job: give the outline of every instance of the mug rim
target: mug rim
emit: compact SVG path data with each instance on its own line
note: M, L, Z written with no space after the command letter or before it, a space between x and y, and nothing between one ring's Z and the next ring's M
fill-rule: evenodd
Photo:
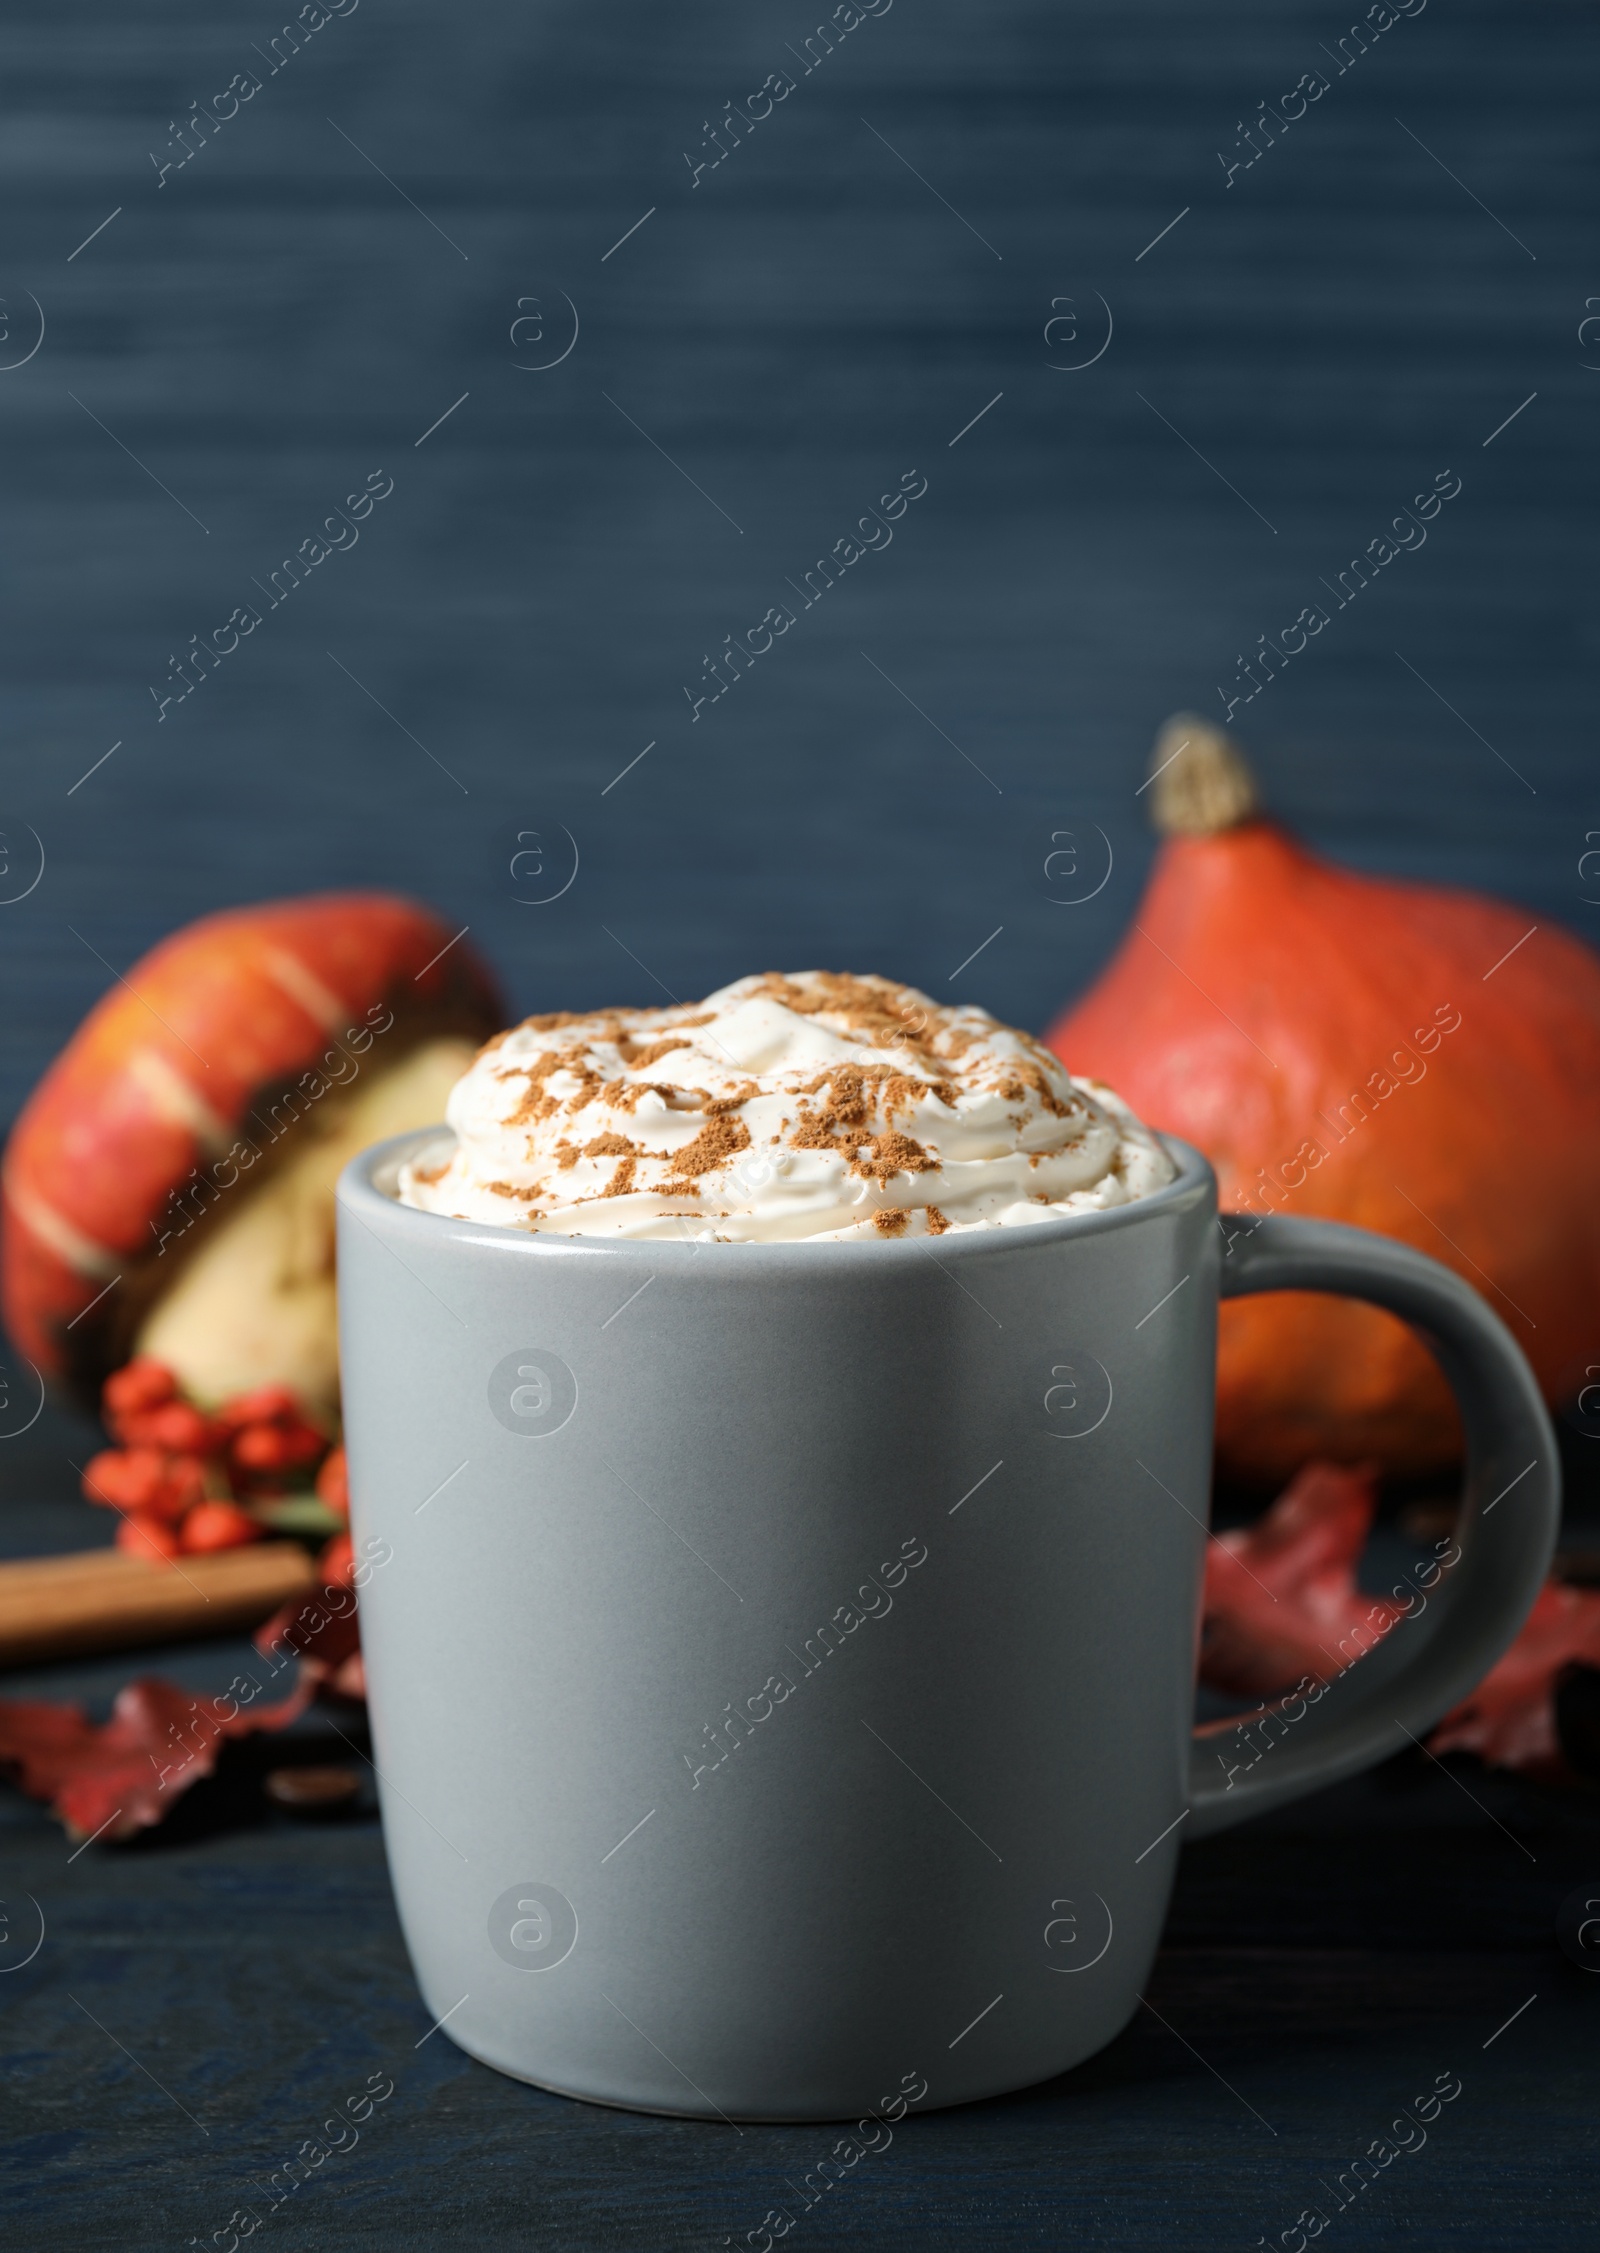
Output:
M454 1135L444 1122L394 1135L360 1152L346 1164L337 1182L336 1201L358 1219L374 1208L423 1240L476 1243L490 1250L513 1249L528 1257L641 1257L687 1260L706 1248L706 1239L606 1237L528 1230L430 1212L402 1204L393 1188L381 1188L374 1177L429 1144ZM940 1264L1035 1244L1041 1247L1140 1224L1216 1186L1213 1168L1202 1152L1174 1135L1156 1134L1177 1169L1173 1181L1127 1204L1008 1227L960 1232L933 1255ZM875 1263L903 1262L931 1252L929 1238L908 1236L852 1242L796 1238L723 1245L716 1249L745 1256L729 1266L736 1274L791 1263L806 1270L870 1256Z

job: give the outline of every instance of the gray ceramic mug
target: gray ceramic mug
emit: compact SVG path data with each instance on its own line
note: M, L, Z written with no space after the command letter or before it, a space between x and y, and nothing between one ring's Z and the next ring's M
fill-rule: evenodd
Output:
M1175 1141L1176 1181L1135 1205L1003 1231L855 1244L618 1243L515 1232L412 1211L394 1199L397 1165L441 1129L369 1150L339 1183L340 1319L355 1542L368 1563L361 1613L385 1834L400 1915L428 2011L475 2058L547 2089L649 2111L746 2119L821 2120L984 2097L1059 2074L1109 2042L1132 2014L1156 1949L1180 1844L1385 1758L1460 1699L1513 1637L1546 1571L1560 1505L1555 1440L1528 1366L1486 1304L1447 1270L1386 1238L1278 1217L1225 1243L1206 1161ZM1469 1447L1459 1559L1370 1659L1282 1711L1267 1753L1246 1770L1190 1728L1207 1507L1218 1295L1291 1288L1339 1292L1381 1303L1420 1328L1456 1388Z

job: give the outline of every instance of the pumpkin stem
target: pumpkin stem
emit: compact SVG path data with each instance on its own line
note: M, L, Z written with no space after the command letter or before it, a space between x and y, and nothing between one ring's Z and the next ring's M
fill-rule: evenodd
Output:
M1214 836L1249 819L1259 807L1255 781L1238 743L1211 722L1191 713L1179 713L1168 719L1158 734L1152 756L1152 815L1157 830L1164 836Z

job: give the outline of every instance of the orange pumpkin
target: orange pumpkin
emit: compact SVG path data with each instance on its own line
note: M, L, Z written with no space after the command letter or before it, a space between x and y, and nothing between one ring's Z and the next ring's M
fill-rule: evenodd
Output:
M1514 907L1468 893L1368 877L1328 863L1256 811L1255 786L1237 746L1207 722L1181 715L1163 729L1154 757L1154 819L1165 837L1133 928L1102 978L1046 1035L1074 1072L1106 1080L1149 1122L1199 1145L1217 1169L1223 1212L1327 1216L1407 1241L1453 1268L1482 1293L1518 1339L1552 1404L1572 1396L1600 1350L1600 958L1578 940ZM1308 1294L1277 1294L1223 1305L1220 1330L1217 1439L1220 1467L1246 1483L1281 1481L1311 1456L1376 1461L1393 1476L1437 1471L1459 1457L1459 1425L1441 1373L1407 1328L1376 1308Z

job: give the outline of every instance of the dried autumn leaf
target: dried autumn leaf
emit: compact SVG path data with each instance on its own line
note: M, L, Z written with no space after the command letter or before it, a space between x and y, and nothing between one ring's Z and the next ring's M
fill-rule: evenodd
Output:
M1573 1661L1600 1669L1600 1591L1552 1582L1546 1583L1515 1642L1468 1698L1446 1715L1429 1741L1433 1752L1470 1751L1492 1766L1517 1769L1551 1778L1571 1778L1572 1770L1564 1758L1556 1728L1555 1691L1559 1675Z
M1271 1697L1306 1677L1330 1681L1381 1638L1403 1609L1388 1599L1367 1596L1357 1586L1356 1567L1371 1525L1377 1498L1377 1471L1316 1461L1306 1464L1266 1514L1254 1524L1216 1536L1208 1543L1199 1671L1207 1685L1241 1696Z
M256 1633L256 1647L265 1654L283 1646L300 1657L302 1680L352 1699L365 1699L366 1687L354 1584L355 1563L350 1536L341 1533L328 1542L320 1560L325 1585L312 1597L295 1599L270 1618Z
M1240 1696L1271 1698L1306 1676L1329 1681L1382 1638L1406 1607L1359 1592L1355 1572L1376 1506L1376 1474L1312 1461L1257 1524L1218 1536L1208 1543L1199 1674L1207 1684ZM1556 1716L1556 1689L1565 1669L1575 1664L1600 1670L1600 1591L1547 1582L1513 1644L1474 1691L1440 1722L1428 1742L1434 1754L1466 1750L1488 1764L1554 1779L1570 1779L1574 1771L1562 1751Z
M314 1683L303 1677L290 1697L272 1706L239 1708L233 1701L191 1696L179 1686L155 1677L140 1677L119 1691L108 1722L93 1724L81 1706L41 1701L0 1701L0 1763L27 1795L49 1803L73 1837L123 1839L162 1821L180 1795L214 1770L223 1740L287 1727L309 1704Z

